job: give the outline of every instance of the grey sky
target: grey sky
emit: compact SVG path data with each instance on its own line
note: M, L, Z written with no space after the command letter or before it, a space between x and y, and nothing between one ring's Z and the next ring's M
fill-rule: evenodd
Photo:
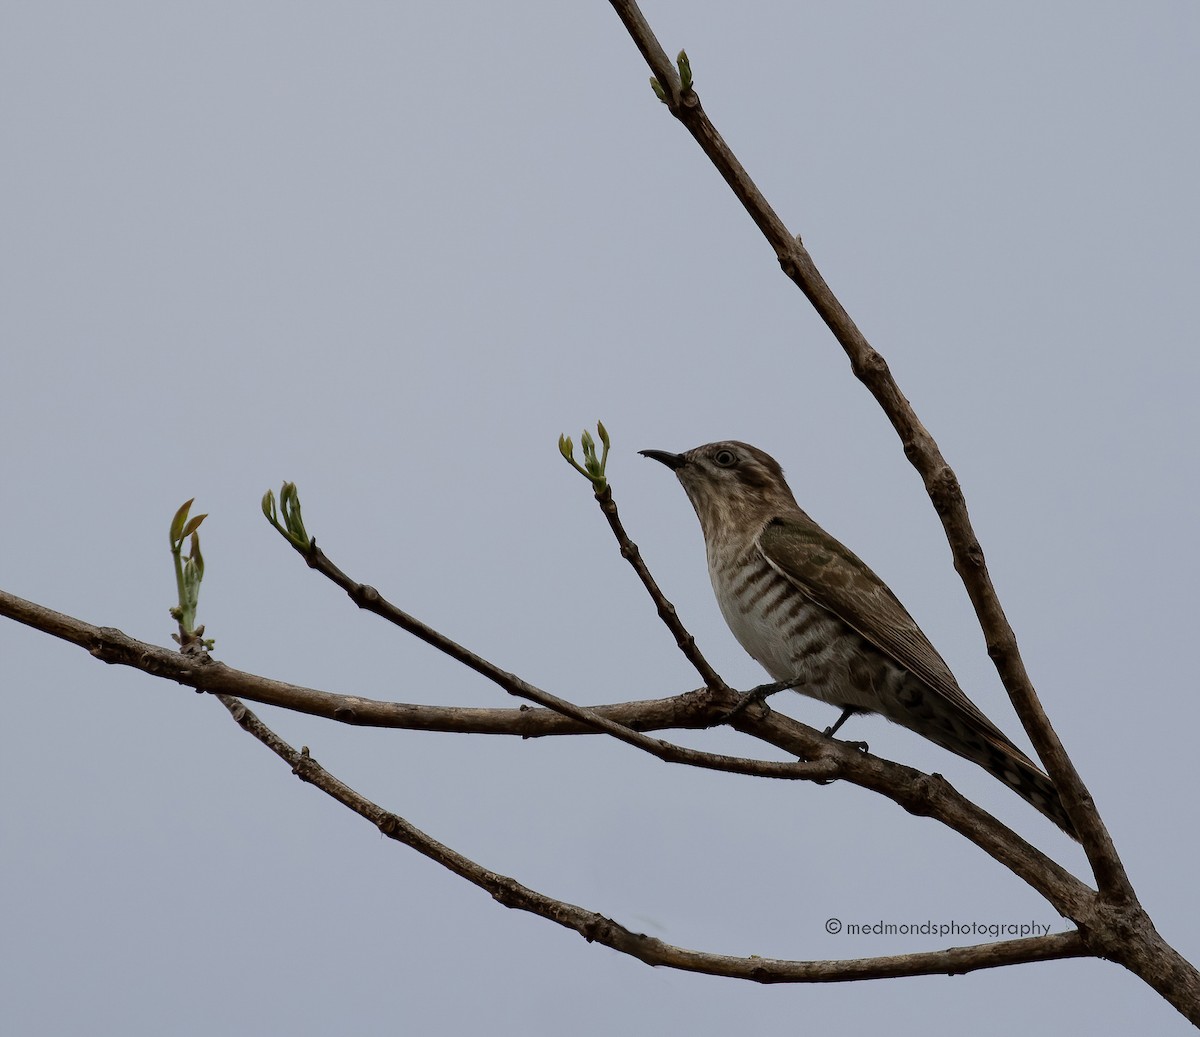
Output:
M614 436L613 489L631 534L715 666L741 688L763 679L724 627L708 586L698 525L678 484L634 451L741 437L779 457L804 508L888 579L981 707L1015 738L1021 733L985 652L935 517L889 426L715 172L649 91L646 68L607 3L562 4L6 3L0 38L0 251L5 589L150 641L170 643L168 519L186 497L208 512L201 619L231 666L320 687L409 702L509 705L498 690L355 608L302 565L258 514L263 490L295 479L312 533L341 566L460 641L547 689L585 703L677 693L698 683L622 561L584 483L559 460L554 440L602 417ZM669 52L686 45L706 109L892 369L961 478L994 576L1048 711L1090 785L1159 930L1189 958L1200 959L1200 906L1194 893L1196 473L1195 337L1200 15L1193 4L663 3L644 8ZM210 701L0 622L0 672L8 720L0 729L0 996L13 1033L234 1034L867 1032L939 1034L1190 1032L1173 1010L1115 965L1064 962L948 979L769 989L646 967L493 902L301 784ZM365 794L489 867L662 939L699 949L805 959L934 949L958 939L828 936L824 920L1062 924L1040 898L960 839L854 787L809 787L670 768L602 739L508 740L349 730L263 708L263 719ZM937 771L1083 875L1082 854L985 773L878 719L846 729L882 755ZM835 712L795 696L780 708L821 727ZM689 742L744 752L729 732Z

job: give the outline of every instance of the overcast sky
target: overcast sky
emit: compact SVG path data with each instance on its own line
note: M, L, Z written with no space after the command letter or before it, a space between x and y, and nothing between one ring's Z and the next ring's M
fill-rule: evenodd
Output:
M740 437L778 456L802 505L889 581L985 713L1027 745L988 659L935 516L890 427L719 177L650 91L644 62L603 0L567 3L39 3L4 2L0 50L3 588L86 620L170 645L168 521L186 497L208 512L200 618L230 666L336 691L435 704L513 705L493 686L356 608L294 555L258 513L263 490L296 480L310 529L337 564L448 634L548 690L586 704L673 694L698 684L619 554L586 486L557 456L556 437L602 418L614 436L611 483L631 534L715 667L739 688L764 679L724 626L708 586L699 527L679 485L636 451ZM992 572L1047 710L1092 790L1155 924L1184 955L1200 960L1200 898L1195 897L1197 378L1199 12L1193 3L690 3L650 0L644 10L669 53L686 46L708 112L893 371L961 478ZM1176 1012L1120 967L1090 960L867 985L765 987L648 968L537 918L507 910L302 784L210 700L1 621L0 1000L13 1034L861 1033L1191 1033ZM488 867L667 941L712 952L823 959L941 948L972 939L829 936L825 920L1065 925L1039 896L959 837L865 792L675 769L601 738L524 740L356 730L263 708L265 720L361 792ZM1085 878L1081 852L981 770L876 718L846 728L879 754L940 773ZM795 695L778 708L822 728L835 711ZM754 749L731 732L682 739L726 752Z

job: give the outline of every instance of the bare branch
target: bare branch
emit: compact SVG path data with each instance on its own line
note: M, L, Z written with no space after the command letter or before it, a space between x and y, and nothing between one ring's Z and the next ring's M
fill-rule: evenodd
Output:
M235 695L249 700L358 726L532 737L597 733L596 728L550 711L528 708L478 709L389 702L309 688L242 671L204 655L190 657L131 637L116 628L96 626L0 590L0 615L87 649L93 656L107 663L126 666L206 692ZM636 730L711 728L718 713L702 690L665 698L593 707L593 712Z
M355 581L334 564L312 539L304 546L293 542L293 546L305 559L310 567L336 584L361 608L377 615L435 647L489 679L510 694L536 703L642 750L666 762L763 777L825 781L835 777L835 764L829 760L799 763L756 760L694 750L660 739L651 738L600 713L544 691L472 652L391 603L373 587ZM736 695L722 684L717 694Z
M336 778L312 758L307 747L297 752L235 698L220 694L219 698L242 728L259 740L290 766L295 774L374 824L384 835L409 847L487 892L504 906L533 913L579 933L589 942L596 942L649 964L764 983L832 982L938 974L955 974L1019 963L1085 956L1089 954L1078 932L1073 932L930 952L843 961L794 961L757 957L743 958L684 949L630 930L603 915L548 896L487 869L422 832L401 817L376 805Z
M937 819L976 845L1040 893L1063 916L1076 921L1092 908L1095 891L973 802L960 795L945 778L851 749L846 743L833 742L847 752L838 754L839 778L889 798L911 814ZM819 752L821 743L833 741L804 725L774 711L764 716L749 710L732 721L735 728L796 755L811 755Z
M595 492L595 497L618 542L621 554L631 565L654 602L659 616L675 638L677 646L697 671L707 687L716 691L728 690L728 686L707 661L696 644L695 640L679 618L675 607L660 589L647 567L636 544L630 539L621 522L610 486L606 485Z
M1061 796L1102 892L1115 901L1132 902L1134 893L1118 854L1088 792L1046 716L1021 658L1014 633L1004 613L986 567L983 552L973 530L958 479L896 383L884 358L873 348L825 282L800 238L790 233L705 114L694 90L685 89L634 0L609 0L661 85L668 86L666 105L695 138L774 249L783 270L804 293L849 357L854 373L875 397L900 437L906 456L918 471L945 530L955 564L984 632L987 648L1021 722Z
M530 710L457 710L379 702L291 685L238 671L204 654L184 655L136 640L112 628L100 628L0 591L0 614L83 647L101 661L127 666L210 693L232 695L346 722L421 729L467 731L487 717L487 733L528 734L585 733L574 720ZM1092 890L951 787L944 779L860 752L849 744L827 738L808 726L758 706L732 715L732 727L819 766L751 761L738 768L713 767L754 774L760 762L764 776L791 778L838 778L882 794L915 815L934 817L965 836L1044 895L1061 914L1077 920L1087 911ZM722 695L706 690L645 704L653 711L667 706L664 717L704 728L722 721L740 700L734 691ZM608 708L622 714L636 703ZM506 726L498 722L504 713L512 722Z

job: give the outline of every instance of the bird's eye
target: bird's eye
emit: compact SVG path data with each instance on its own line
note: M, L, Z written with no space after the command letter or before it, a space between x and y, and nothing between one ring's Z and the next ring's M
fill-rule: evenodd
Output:
M730 467L737 463L737 457L731 450L725 449L720 449L713 457L714 462L719 466L724 467Z

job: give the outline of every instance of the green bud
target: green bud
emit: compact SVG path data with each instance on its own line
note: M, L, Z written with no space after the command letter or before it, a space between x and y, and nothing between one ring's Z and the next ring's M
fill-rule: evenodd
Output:
M686 91L692 89L693 79L692 72L689 60L685 50L681 50L677 57L677 65L681 79L682 89Z
M598 493L606 484L604 473L609 445L608 433L601 423L597 421L597 428L604 446L603 456L598 456L595 437L586 429L582 431L580 440L583 456L583 464L579 463L574 456L574 445L571 437L560 435L559 440L560 453L575 470L589 479Z
M192 541L188 559L189 564L195 567L197 583L203 578L204 570L204 563L200 548L198 533L192 534Z
M284 515L284 520L290 539L299 547L307 547L310 540L304 528L297 485L286 481L281 488L281 503Z
M282 511L282 524L276 508L276 500L272 491L268 490L262 500L262 508L264 515L274 528L300 550L308 550L313 544L304 527L298 491L295 483L285 481L281 486L278 504L278 511Z
M650 77L650 84L657 98L663 103L667 103L667 97L665 92L658 80L654 77Z

